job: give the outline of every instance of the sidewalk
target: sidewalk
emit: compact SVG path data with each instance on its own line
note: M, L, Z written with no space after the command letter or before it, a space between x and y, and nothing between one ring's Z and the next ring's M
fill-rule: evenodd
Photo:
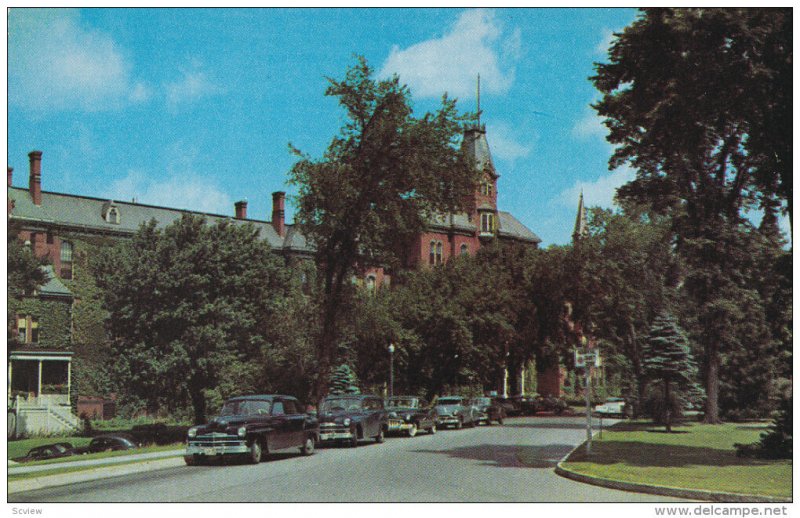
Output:
M165 458L182 456L184 452L183 448L174 450L141 454L127 455L99 459L67 461L63 462L32 466L27 466L19 463L9 464L7 471L8 475L31 473L52 470L67 467L100 466L111 465L136 461L153 460Z
M22 479L8 482L8 494L37 490L52 487L104 479L126 475L184 466L183 458L175 456L157 459L143 459L138 455L122 457L133 464L104 466L73 472Z

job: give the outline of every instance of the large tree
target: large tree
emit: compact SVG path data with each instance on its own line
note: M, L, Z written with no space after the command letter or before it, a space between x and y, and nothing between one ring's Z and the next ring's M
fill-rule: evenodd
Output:
M104 268L98 264L99 281L105 289L107 306L110 313L108 324L115 360L114 375L125 398L141 401L150 412L182 409L189 402L196 422L205 422L208 404L230 394L217 394L221 386L240 393L259 389L260 361L270 322L286 317L279 312L287 290L289 272L252 226L224 222L211 226L202 218L187 215L162 230L153 222L142 227L129 242L125 242L108 254Z
M784 202L791 216L791 97L791 11L787 9L646 9L636 21L617 36L610 49L610 63L597 65L597 75L591 78L604 97L594 106L610 130L608 140L617 146L609 164L614 168L628 162L637 170L637 179L620 189L620 197L649 204L654 211L672 215L678 250L687 265L686 286L700 327L722 322L744 325L760 308L741 311L742 294L754 290L743 282L747 281L743 241L754 236L744 219L748 211L759 209L772 216ZM719 422L720 371L723 355L732 350L732 328L727 326L724 335L706 329L698 338L703 347L707 396L706 421Z
M458 144L464 120L456 110L455 101L444 96L437 112L415 117L412 109L409 89L401 84L397 76L383 80L374 80L372 70L362 57L340 80L330 78L326 94L337 98L345 113L345 122L339 134L333 138L323 156L316 159L295 150L300 159L290 170L290 180L299 189L297 219L304 233L315 244L323 296L321 326L317 343L318 371L315 394L324 395L333 353L338 339L337 324L354 268L368 266L397 266L406 258L409 238L424 229L426 220L437 212L455 211L473 190L478 178L476 170L459 150Z

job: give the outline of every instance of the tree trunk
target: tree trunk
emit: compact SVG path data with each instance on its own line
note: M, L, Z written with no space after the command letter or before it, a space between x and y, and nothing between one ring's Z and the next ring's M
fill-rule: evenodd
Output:
M197 382L190 382L190 397L194 413L194 424L202 424L206 423L206 404L205 395L202 386L204 384Z
M718 403L719 395L719 373L720 365L719 348L716 342L710 344L707 353L706 391L706 405L704 422L708 424L720 424Z
M668 377L665 377L664 382L664 398L665 410L664 414L666 430L667 433L671 433L671 422L672 414L671 410L670 389L670 381Z

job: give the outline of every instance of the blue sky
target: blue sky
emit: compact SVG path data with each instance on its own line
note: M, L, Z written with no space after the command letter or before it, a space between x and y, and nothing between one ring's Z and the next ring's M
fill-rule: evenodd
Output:
M588 78L593 72L593 62L604 60L612 32L621 30L637 16L635 9L305 9L92 9L70 10L12 9L8 18L8 164L15 168L14 186L27 186L28 151L43 150L43 190L55 191L233 215L235 201L247 198L249 218L270 219L272 191L294 192L285 182L295 157L288 152L288 142L318 157L343 122L336 100L324 96L327 76L341 78L356 54L363 54L381 77L396 73L411 87L416 112L432 111L445 91L458 98L461 111L475 110L475 78L480 72L482 118L499 175L499 204L543 238L543 245L568 243L573 228L579 192L582 188L588 205L610 206L615 188L634 176L629 169L608 172L607 162L612 147L604 141L605 130L588 105L598 97Z

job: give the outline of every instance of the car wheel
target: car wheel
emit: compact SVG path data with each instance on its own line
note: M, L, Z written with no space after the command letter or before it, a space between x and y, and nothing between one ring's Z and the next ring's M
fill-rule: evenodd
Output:
M418 429L417 424L412 422L411 427L407 432L408 436L412 438L416 436Z
M436 424L433 424L429 430L429 433L432 435L436 433L437 431L437 429Z
M499 425L503 425L503 418L501 417L497 419L497 421Z
M349 441L348 444L349 447L357 447L358 445L358 433L359 432L355 431Z
M385 437L383 428L381 428L379 433L375 438L376 443L383 443L385 439Z
M262 454L262 448L260 442L256 439L254 439L250 446L248 462L252 464L257 464L261 462Z
M197 464L196 460L195 460L194 456L190 455L184 456L185 465L189 466L192 466Z
M309 456L314 453L315 445L314 435L308 435L305 440L304 444L300 449L301 453L305 456Z

